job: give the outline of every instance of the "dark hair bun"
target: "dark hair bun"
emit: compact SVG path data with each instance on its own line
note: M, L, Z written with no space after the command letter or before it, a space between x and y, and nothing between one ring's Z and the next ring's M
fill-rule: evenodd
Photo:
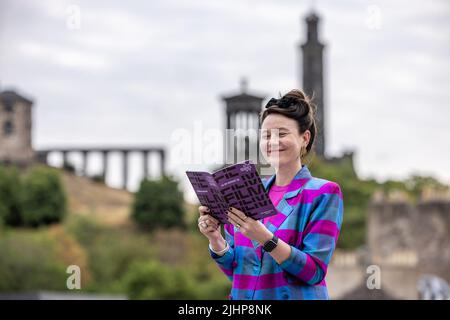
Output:
M316 110L316 105L312 103L312 99L310 98L300 90L298 89L293 89L283 96L283 98L294 98L297 102L298 105L302 105L303 106L305 110L303 111L306 113L312 113L313 116L315 116Z
M306 100L306 95L301 91L297 89L294 89L288 92L288 93L283 96L286 97L293 97L302 100Z

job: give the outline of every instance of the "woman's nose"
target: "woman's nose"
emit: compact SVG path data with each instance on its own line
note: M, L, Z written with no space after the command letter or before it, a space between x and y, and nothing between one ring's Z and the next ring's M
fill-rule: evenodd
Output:
M268 144L267 149L267 150L271 151L280 149L279 148L279 145L277 144Z
M270 145L268 146L273 146L277 147L279 144L279 139L277 138L271 138L268 143Z

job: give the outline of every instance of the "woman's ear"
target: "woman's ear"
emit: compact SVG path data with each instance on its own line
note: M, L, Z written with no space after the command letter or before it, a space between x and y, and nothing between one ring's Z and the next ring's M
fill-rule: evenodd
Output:
M307 130L303 133L302 137L303 135L303 139L305 143L305 146L309 146L308 145L311 138L311 132L308 130Z

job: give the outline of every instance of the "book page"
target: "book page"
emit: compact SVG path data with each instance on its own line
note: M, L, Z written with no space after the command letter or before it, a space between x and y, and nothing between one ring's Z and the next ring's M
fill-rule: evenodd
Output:
M222 196L218 186L216 182L210 173L206 172L187 171L186 173L195 191L201 205L206 206L210 209L210 214L219 221L223 224L231 223L227 220L227 205L225 201Z

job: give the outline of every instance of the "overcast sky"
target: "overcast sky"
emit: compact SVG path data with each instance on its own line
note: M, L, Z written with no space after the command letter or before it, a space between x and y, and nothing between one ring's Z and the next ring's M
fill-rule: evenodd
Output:
M304 15L310 11L312 4L321 18L320 37L326 45L325 60L325 95L328 155L338 155L346 149L354 149L356 170L361 177L374 177L380 180L405 177L412 173L429 174L450 184L450 58L450 1L324 1L275 0L271 1L193 1L171 0L139 1L50 1L0 0L0 89L14 89L35 101L34 144L37 149L49 146L114 144L151 145L165 146L168 151L168 170L185 181L184 170L201 168L170 156L172 133L181 129L192 131L196 122L207 128L224 128L224 107L219 96L238 91L240 77L248 77L250 91L270 97L301 86L298 46L305 38ZM136 186L139 169L139 157L132 156L131 188ZM120 176L115 173L108 177L112 185L120 185ZM97 158L90 169L94 173L99 162ZM118 169L120 164L116 159L111 169Z

